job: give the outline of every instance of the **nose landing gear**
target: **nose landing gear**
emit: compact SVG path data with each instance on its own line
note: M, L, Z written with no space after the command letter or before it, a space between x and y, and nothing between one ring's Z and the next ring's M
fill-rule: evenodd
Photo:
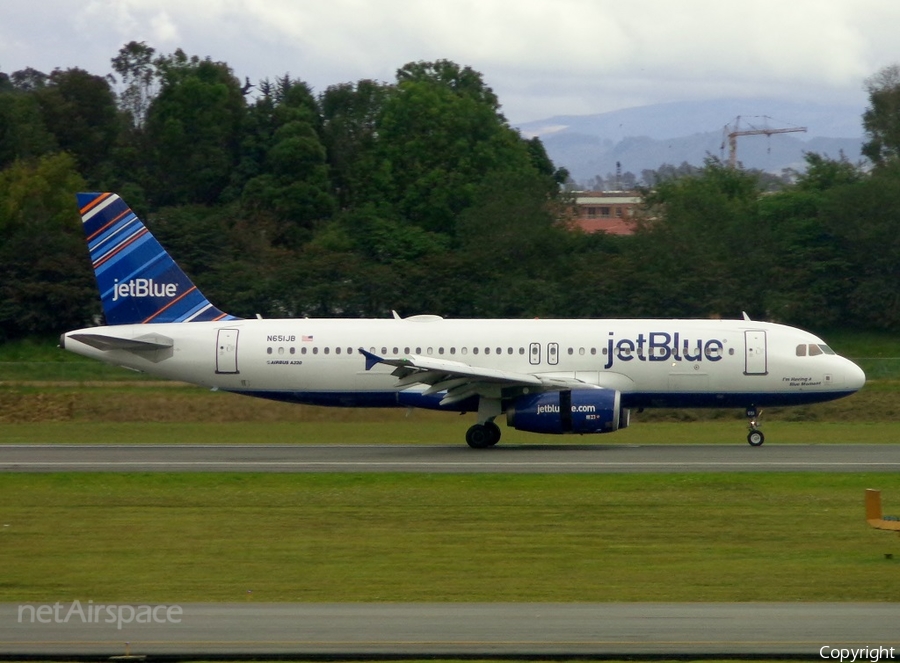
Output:
M747 407L746 414L748 420L749 432L747 436L747 440L750 445L756 447L761 446L764 442L765 438L764 435L760 429L758 421L762 413L762 410L757 410L756 406Z

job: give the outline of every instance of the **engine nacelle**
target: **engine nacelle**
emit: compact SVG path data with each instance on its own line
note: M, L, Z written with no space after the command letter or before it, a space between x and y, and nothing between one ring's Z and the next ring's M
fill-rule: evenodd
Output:
M507 425L521 431L551 434L588 434L612 432L628 426L630 411L621 407L621 395L619 391L606 389L580 389L554 392L548 392L518 397L507 410Z

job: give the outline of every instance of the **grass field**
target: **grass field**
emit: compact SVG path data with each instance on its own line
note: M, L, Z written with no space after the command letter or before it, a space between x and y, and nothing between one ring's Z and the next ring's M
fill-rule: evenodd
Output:
M896 601L900 538L869 529L863 519L864 488L883 488L887 512L893 495L900 501L900 475L892 474L589 475L458 475L106 474L4 475L0 490L0 601L49 601L75 598L114 602L271 601Z
M0 443L222 443L308 443L403 444L426 443L463 444L465 429L473 423L474 417L418 410L410 412L400 409L369 410L308 407L249 398L175 383L101 381L85 383L43 384L32 382L0 385ZM900 440L900 381L874 381L857 394L842 400L805 407L768 409L761 418L769 443L894 443ZM608 436L543 436L516 431L502 426L504 444L548 443L635 444L681 443L742 443L746 434L745 418L740 410L650 410L632 415L632 426Z

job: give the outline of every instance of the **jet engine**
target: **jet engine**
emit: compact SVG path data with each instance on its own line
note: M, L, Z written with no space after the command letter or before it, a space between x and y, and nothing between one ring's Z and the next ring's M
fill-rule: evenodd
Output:
M621 407L621 395L619 391L607 389L578 389L541 393L521 396L515 399L507 410L507 425L521 431L551 434L588 434L612 432L628 426L630 411Z

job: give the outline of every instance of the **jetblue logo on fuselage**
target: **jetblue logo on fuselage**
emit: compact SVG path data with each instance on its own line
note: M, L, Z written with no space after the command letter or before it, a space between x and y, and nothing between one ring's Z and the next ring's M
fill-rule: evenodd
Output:
M610 332L606 348L607 362L603 368L607 369L611 368L615 360L625 362L635 360L642 361L659 362L671 360L696 362L706 360L715 362L723 359L724 341L716 339L693 339L682 337L680 332L659 332L639 333L635 339L627 338L616 339L613 332Z
M137 278L120 284L116 279L113 291L113 301L117 301L121 298L134 297L166 297L170 298L175 296L178 288L177 284L171 283L157 283L153 279Z

